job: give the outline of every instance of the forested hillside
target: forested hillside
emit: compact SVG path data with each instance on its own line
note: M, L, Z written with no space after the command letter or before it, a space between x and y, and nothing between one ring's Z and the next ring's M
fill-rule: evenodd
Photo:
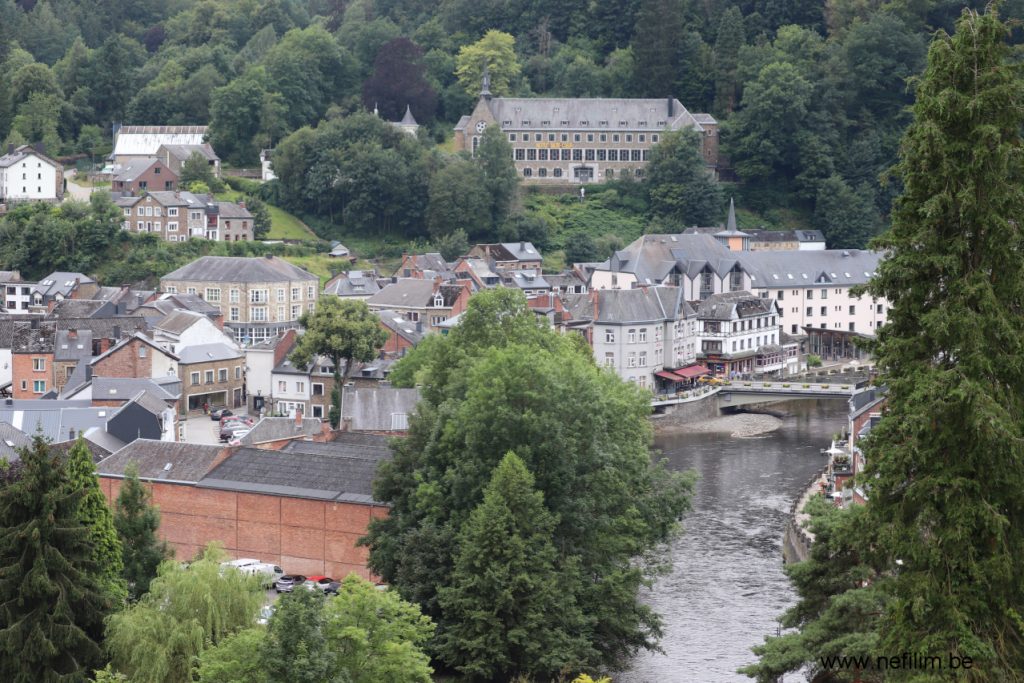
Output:
M794 207L843 244L861 245L883 222L896 188L879 183L878 176L893 162L898 141L909 120L907 79L922 70L929 34L938 27L950 30L964 3L949 0L583 0L440 0L143 0L127 3L86 0L0 0L0 137L5 143L44 142L49 152L97 157L108 151L112 124L210 124L212 144L229 165L255 165L260 148L276 147L289 136L292 151L316 145L319 158L301 160L301 177L279 191L276 202L354 231L386 231L406 237L442 237L429 227L429 180L444 166L448 182L471 183L469 167L449 169L450 160L435 145L450 138L453 123L474 106L482 63L490 64L495 95L547 95L593 97L677 97L692 111L711 113L722 122L722 149L740 186L733 189L744 208L762 212ZM384 119L399 120L407 104L428 132L414 147L349 115L377 107ZM477 234L515 236L515 227L500 230L504 217L492 213ZM1004 3L1003 16L1021 16L1024 0ZM350 186L336 197L309 198L336 190L339 173ZM436 214L478 207L463 198L463 204L438 208ZM383 204L403 204L390 216Z

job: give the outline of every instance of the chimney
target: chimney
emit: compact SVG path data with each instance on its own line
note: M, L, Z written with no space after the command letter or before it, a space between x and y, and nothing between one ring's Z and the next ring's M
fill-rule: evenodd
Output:
M416 329L417 333L421 333L423 332L422 321L417 320L416 323Z
M118 325L114 325L112 329L112 339L117 340L121 338L121 327Z
M8 146L7 153L9 154L13 154L15 150L15 146L13 143L9 143Z
M673 117L674 102L672 97L667 97L667 117L670 121Z
M70 340L77 339L78 336L77 329L71 328L70 327L67 331L68 339Z
M303 425L303 419L302 406L297 406L295 412L295 425L296 429L301 429Z
M76 436L76 433L74 428L70 428L69 431L69 440L74 440Z
M239 201L238 204L240 208L244 209L246 208L246 204L245 201Z
M525 241L520 241L520 252L526 251L525 250Z
M45 143L41 141L36 143L32 147L40 154L45 154Z

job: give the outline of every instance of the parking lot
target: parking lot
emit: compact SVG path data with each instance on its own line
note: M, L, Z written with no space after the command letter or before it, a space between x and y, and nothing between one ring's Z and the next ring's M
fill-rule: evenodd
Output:
M189 443L208 444L217 444L221 443L219 439L219 421L212 420L208 415L203 414L199 414L188 418L184 421L185 427L185 436L184 441ZM247 414L242 411L237 414Z

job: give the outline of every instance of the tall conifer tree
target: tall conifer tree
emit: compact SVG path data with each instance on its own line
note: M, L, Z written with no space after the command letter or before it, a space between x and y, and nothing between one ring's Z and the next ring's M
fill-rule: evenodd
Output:
M92 549L92 558L112 598L116 601L123 600L126 594L123 572L124 568L121 543L113 522L113 515L100 488L93 459L81 435L69 450L67 464L69 490L83 492L79 507L79 518L90 530L90 545Z
M126 470L125 477L116 502L114 524L120 539L123 560L122 567L131 599L136 600L149 591L150 582L157 576L159 564L170 555L167 544L156 536L160 521L159 512L150 503L150 494L139 480L137 467L132 463Z
M737 102L738 78L737 74L739 51L745 42L744 16L736 6L727 9L722 15L719 24L714 49L715 113L726 116L735 109Z
M915 120L904 137L898 169L905 188L892 213L892 228L876 244L888 253L867 291L892 303L888 324L881 328L873 348L889 389L889 413L873 431L867 445L870 527L878 530L877 542L864 542L861 549L891 573L891 603L882 620L880 651L974 658L975 680L1020 680L1024 673L1024 581L1021 570L1024 545L1024 252L1021 248L1024 223L1024 148L1021 138L1021 114L1024 104L1019 65L1010 63L1009 29L991 8L984 15L965 9L953 37L940 32L929 49L927 68L916 89Z
M0 680L12 683L46 683L84 680L85 673L99 665L102 657L98 642L102 636L104 619L111 606L90 546L90 530L79 519L83 490L70 490L67 468L60 458L52 454L46 441L37 435L31 446L20 452L23 467L20 479L0 491Z

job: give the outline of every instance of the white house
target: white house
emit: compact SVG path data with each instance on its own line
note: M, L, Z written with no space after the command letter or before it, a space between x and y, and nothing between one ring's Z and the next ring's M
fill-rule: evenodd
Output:
M735 374L780 373L788 364L781 334L778 305L774 300L755 296L745 291L714 294L701 301L697 311L699 345L697 356L714 374L730 377Z
M582 332L592 347L596 362L615 371L622 379L653 390L657 388L656 374L668 369L691 367L696 360L696 313L683 297L680 288L668 286L623 290L594 290L585 294L567 294L564 299L567 314L564 329Z
M183 310L176 310L166 316L155 325L153 332L154 341L172 353L176 353L181 349L191 346L207 344L224 344L237 350L238 347L234 340L205 315L191 311Z
M274 413L294 417L297 410L304 410L309 404L312 393L309 371L305 368L299 368L292 364L290 360L285 360L272 370L271 381Z
M58 162L29 145L23 145L16 148L10 145L6 154L0 157L0 203L11 203L25 201L44 201L57 202L63 198L63 168Z

